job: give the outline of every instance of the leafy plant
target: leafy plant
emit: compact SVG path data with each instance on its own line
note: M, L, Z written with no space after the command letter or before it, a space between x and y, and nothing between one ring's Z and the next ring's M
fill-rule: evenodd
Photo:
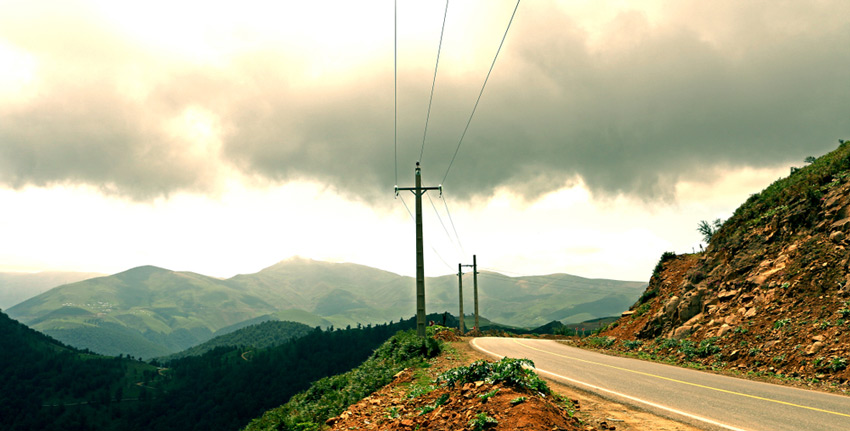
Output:
M478 395L478 398L485 402L490 398L494 396L499 392L499 388L494 388L494 389L484 394Z
M847 366L847 361L845 358L841 357L835 357L830 362L829 367L832 371L837 372L842 370L846 368Z
M495 418L489 417L485 412L481 412L468 422L468 424L473 431L481 431L487 428L492 427L498 424L498 422Z
M783 318L785 319L780 319L774 322L773 327L775 329L779 329L784 327L790 324L791 319L787 318Z
M524 396L520 396L511 400L510 399L510 404L515 405L517 405L522 403L526 401L528 399Z
M525 366L534 367L533 361L526 359L516 359L506 357L497 362L490 362L483 360L476 361L468 366L451 369L440 375L437 380L441 385L450 387L478 381L484 381L489 384L501 383L530 391L534 393L548 394L552 392L545 382L541 379L531 370L523 367Z
M626 348L630 350L633 350L641 347L643 343L641 340L624 340L622 344Z
M587 340L588 344L595 346L600 347L606 348L612 346L615 340L613 337L589 337Z

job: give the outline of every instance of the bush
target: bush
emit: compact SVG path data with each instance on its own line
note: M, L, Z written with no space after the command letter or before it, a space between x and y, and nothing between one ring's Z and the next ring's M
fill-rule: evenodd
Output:
M664 263L676 257L675 252L665 251L661 256L658 262L653 271L652 277L658 276L663 269Z
M484 360L478 360L468 366L454 368L438 376L437 382L449 387L483 380L489 384L502 383L516 388L528 390L534 393L548 394L552 392L543 380L538 377L536 373L524 366L535 367L530 359L516 359L506 357L497 362L488 362Z

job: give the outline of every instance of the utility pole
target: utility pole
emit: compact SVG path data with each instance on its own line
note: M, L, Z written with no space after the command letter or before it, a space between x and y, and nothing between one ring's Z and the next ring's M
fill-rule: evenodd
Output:
M459 264L459 270L458 274L459 278L459 300L460 304L459 308L460 316L459 318L460 322L461 333L463 333L464 327L462 281L462 267L473 267L474 297L474 304L475 330L479 329L479 318L478 295L478 291L477 274L478 276L476 255L473 255L473 265L465 265Z
M395 185L395 192L397 196L399 191L411 191L415 195L416 243L416 305L417 327L417 335L424 338L426 335L426 324L424 272L423 234L422 211L422 195L429 190L439 190L442 195L442 186L432 187L421 187L421 171L419 162L417 160L415 170L415 187L401 188Z
M463 334L465 329L464 320L463 300L462 281L462 265L458 263L458 270L459 292L459 328L461 336Z
M473 255L473 271L474 293L474 330L480 330L479 321L479 308L478 293L478 289L477 274L478 276L476 255Z

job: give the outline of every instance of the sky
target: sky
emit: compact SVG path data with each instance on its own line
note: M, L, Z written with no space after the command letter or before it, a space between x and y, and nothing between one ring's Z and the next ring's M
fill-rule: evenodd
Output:
M568 273L586 277L647 281L662 251L691 252L700 248L699 220L727 219L742 202L811 157L826 154L850 135L850 2L843 0L780 1L610 0L513 0L397 1L349 1L271 2L62 0L0 1L0 271L76 270L114 273L145 264L221 277L254 272L292 256L363 264L406 275L415 275L414 195L393 188L413 186L414 162L421 161L423 185L444 187L423 197L427 275L455 274L458 263L470 264L475 253L480 267L513 275Z

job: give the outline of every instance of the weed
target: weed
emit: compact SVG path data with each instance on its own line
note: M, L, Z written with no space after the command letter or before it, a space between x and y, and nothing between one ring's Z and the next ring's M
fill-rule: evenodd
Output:
M780 319L774 322L773 327L775 329L779 329L789 325L791 320L788 318L783 318L785 319Z
M772 358L772 361L775 363L779 363L784 362L786 358L786 354L781 354L783 355L776 356Z
M478 395L478 398L482 400L482 402L486 402L487 400L495 395L499 392L499 388L494 388L494 389L484 394Z
M615 340L613 337L589 337L587 340L588 344L595 346L606 348L612 346Z
M643 343L641 340L624 340L622 343L625 348L631 350L633 350L641 347Z
M663 339L661 343L661 347L667 349L679 348L680 344L681 344L679 340L671 338Z
M492 427L498 424L498 422L495 418L489 417L485 412L481 412L468 422L468 424L473 431L482 431L487 428Z
M387 412L387 414L388 418L393 419L400 417L400 413L397 407L390 407Z
M751 348L748 352L749 356L755 356L761 353L762 351L761 349L757 348Z
M850 308L843 308L838 310L838 314L843 318L845 319L850 318Z
M845 358L841 357L836 357L831 361L830 362L829 367L832 371L837 372L842 370L846 368L847 366L847 361Z
M528 399L524 396L520 396L516 398L515 398L510 401L510 404L515 405L521 404L522 403L526 401Z
M652 304L647 302L648 303L644 303L638 307L633 315L633 319L635 317L639 317L647 313L650 309Z
M435 409L435 406L431 405L427 405L419 407L420 412L419 416L421 416L431 412Z

